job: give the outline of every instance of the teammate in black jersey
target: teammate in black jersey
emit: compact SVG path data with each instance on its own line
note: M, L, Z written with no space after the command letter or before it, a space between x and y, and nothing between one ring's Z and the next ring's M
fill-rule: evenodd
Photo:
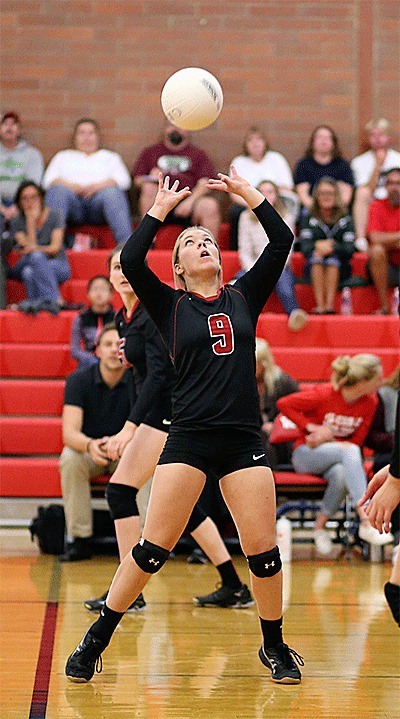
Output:
M120 565L114 577L106 603L99 618L67 661L66 674L73 681L88 681L93 675L96 664L126 609L143 588L152 574L161 568L181 534L205 483L206 471L211 467L221 478L221 490L236 524L242 547L248 561L252 586L259 611L263 640L259 653L260 661L270 669L273 681L284 683L300 683L301 675L295 661L302 665L304 660L282 641L282 582L281 561L275 535L275 488L261 436L258 394L255 377L255 332L257 320L283 269L293 241L292 232L261 193L239 177L232 166L232 177L223 174L207 183L209 188L240 195L254 211L269 237L269 242L255 265L233 285L222 286L220 253L216 242L205 228L194 227L185 229L178 238L173 254L174 274L181 289L174 290L160 281L144 261L156 233L169 211L191 193L188 188L178 189L178 181L169 188L169 178L159 178L159 188L154 204L126 244L120 257L123 273L158 327L174 363L177 375L173 396L171 429L154 475L151 496L142 538Z
M119 356L124 366L132 368L136 385L137 399L123 428L104 445L110 460L121 459L109 482L106 492L111 514L114 520L121 562L140 539L140 519L136 496L138 491L153 474L165 442L171 421L171 393L176 379L174 369L158 330L122 273L120 261L121 246L111 252L109 260L110 281L123 300L124 307L116 313L115 322L120 337ZM239 608L252 606L254 602L246 585L242 584L225 545L214 522L196 505L190 517L187 529L218 570L222 583L220 588L208 595L195 598L195 603L206 606L228 606ZM84 601L85 607L92 611L100 611L107 597L106 591L100 598ZM146 608L142 593L130 604L129 611L136 611Z
M365 510L371 524L380 532L390 532L390 519L393 512L400 503L400 390L398 390L394 444L390 465L384 467L376 473L369 483L366 492L357 505L362 506L367 502ZM400 552L398 548L389 580L384 586L384 591L386 599L396 623L400 628Z

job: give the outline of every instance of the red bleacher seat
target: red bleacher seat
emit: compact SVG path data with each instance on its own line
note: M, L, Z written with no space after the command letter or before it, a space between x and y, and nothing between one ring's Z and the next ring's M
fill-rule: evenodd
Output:
M0 497L61 497L61 489L58 462L58 458L23 457L4 457L0 459Z
M56 454L60 453L63 447L61 429L61 417L2 417L0 420L0 453L8 455L43 455Z
M18 311L0 311L0 335L2 343L32 343L36 344L49 343L69 343L73 318L74 318L77 312L64 311L55 317L46 312L41 312L35 318L31 315L26 315L22 312Z
M0 413L7 415L51 415L60 416L63 408L64 388L65 384L64 380L51 380L3 379L0 383Z
M90 235L97 240L99 248L104 249L111 249L116 246L116 242L113 234L110 228L106 225L94 225L86 224L70 228L68 230L74 233L81 233Z
M274 473L274 478L277 489L285 489L298 487L304 490L308 487L311 489L322 488L326 487L327 483L325 479L316 475L311 474L290 472L278 471Z
M2 377L64 377L71 372L77 367L77 363L71 357L69 344L4 344L0 346L0 362Z

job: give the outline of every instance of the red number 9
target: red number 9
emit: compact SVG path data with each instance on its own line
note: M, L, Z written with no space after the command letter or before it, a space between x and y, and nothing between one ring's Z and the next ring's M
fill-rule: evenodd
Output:
M208 321L209 330L211 337L216 337L220 338L212 345L213 352L218 355L231 354L234 350L234 338L232 324L229 316L221 313L209 316Z

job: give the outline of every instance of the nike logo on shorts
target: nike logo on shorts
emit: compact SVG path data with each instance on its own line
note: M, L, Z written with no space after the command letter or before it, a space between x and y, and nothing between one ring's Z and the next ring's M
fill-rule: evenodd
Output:
M256 461L261 458L265 456L265 453L264 453L257 455L253 454L253 460Z
M162 422L163 425L171 425L171 421L166 419L163 419Z

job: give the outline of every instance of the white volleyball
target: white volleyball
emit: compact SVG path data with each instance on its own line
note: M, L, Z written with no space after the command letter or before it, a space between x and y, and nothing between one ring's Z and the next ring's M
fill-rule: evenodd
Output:
M189 67L177 71L166 81L161 94L161 103L163 111L169 121L177 127L187 130L198 130L208 127L218 118L223 106L223 92L220 84L213 74L203 69L194 67Z

